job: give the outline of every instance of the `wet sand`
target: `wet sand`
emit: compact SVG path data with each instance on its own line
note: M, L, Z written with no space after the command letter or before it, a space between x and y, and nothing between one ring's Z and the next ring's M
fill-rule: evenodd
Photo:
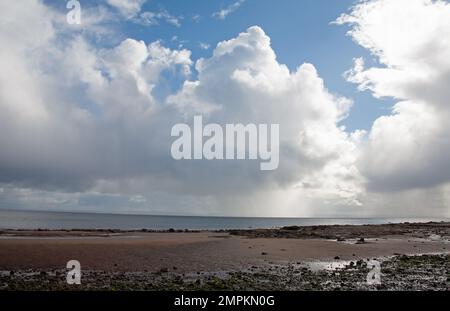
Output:
M157 279L161 273L169 274L176 279L180 277L185 279L187 275L204 275L222 273L229 275L238 271L246 271L263 274L271 269L279 269L281 274L289 267L296 267L302 269L310 263L353 263L359 262L362 269L362 260L373 258L385 260L391 256L430 254L447 254L450 250L450 224L439 223L419 226L406 224L400 225L378 226L379 235L376 226L330 226L256 230L220 232L149 232L137 231L133 232L115 231L28 231L4 230L0 232L0 271L13 271L16 277L23 271L31 272L36 271L52 273L59 270L63 276L66 263L73 259L80 261L83 271L93 271L113 277L121 273L132 273L128 278L139 280L138 273L145 273L151 279ZM171 282L159 284L165 288L170 286ZM126 286L126 289L135 289L136 285ZM444 262L449 262L446 256Z
M212 271L244 268L269 262L324 261L334 260L337 255L342 260L392 256L396 254L412 254L435 253L450 251L450 244L446 241L434 241L421 238L389 237L366 239L364 244L358 244L357 240L340 242L334 240L270 238L249 238L222 233L203 232L199 233L146 233L122 234L106 237L72 237L68 234L63 237L0 237L0 270L23 269L51 269L64 268L67 262L73 258L81 262L83 269L125 271L158 271L163 268L173 269L174 266L181 272Z

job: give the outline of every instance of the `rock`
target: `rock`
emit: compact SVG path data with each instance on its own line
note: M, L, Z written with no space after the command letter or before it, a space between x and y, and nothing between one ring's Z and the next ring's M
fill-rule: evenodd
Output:
M340 256L335 256L334 258L335 260L339 260L340 258Z
M160 267L159 273L167 273L168 272L168 268L164 267L162 267L161 269Z
M167 231L170 233L174 233L175 231L175 229L171 228Z
M365 242L365 240L362 236L359 240L358 238L357 244L364 244Z
M280 228L283 230L295 231L301 229L299 226L286 226L284 227Z
M264 256L267 255L269 254L266 252L263 252L260 254Z
M338 237L337 240L338 242L342 242L346 241L346 239L342 237Z

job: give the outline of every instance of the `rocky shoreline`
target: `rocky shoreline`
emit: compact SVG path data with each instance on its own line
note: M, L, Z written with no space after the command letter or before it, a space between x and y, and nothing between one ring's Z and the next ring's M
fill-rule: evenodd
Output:
M434 236L438 236L445 239L450 240L450 223L446 222L430 222L426 223L410 223L371 225L333 225L311 226L291 226L278 229L261 229L239 230L229 230L228 232L233 235L243 236L251 238L282 238L309 239L313 238L318 239L338 239L342 240L360 238L379 238L387 236L407 236L413 238L426 238Z
M293 226L276 229L227 230L209 231L187 230L152 230L148 229L134 230L95 229L91 230L0 230L0 290L151 290L155 291L170 290L206 291L211 290L285 290L292 291L341 290L345 291L362 290L450 290L450 223L440 222L374 225L333 226ZM66 262L74 258L82 263L82 285L68 285L66 281ZM367 276L372 267L368 265L369 260L380 262L381 282L378 286L367 283Z
M167 270L156 272L129 272L83 271L81 285L67 285L66 280L66 270L43 271L33 270L7 271L0 272L0 290L42 290L46 291L59 290L105 290L109 291L148 290L156 291L167 290L207 291L212 290L230 291L235 290L255 290L322 291L339 290L343 291L390 290L427 290L450 291L450 255L436 255L407 256L403 255L387 259L381 263L381 285L369 285L366 280L367 275L370 271L365 260L351 261L340 268L315 270L302 263L275 264L266 266L253 266L243 271L216 272L183 274Z

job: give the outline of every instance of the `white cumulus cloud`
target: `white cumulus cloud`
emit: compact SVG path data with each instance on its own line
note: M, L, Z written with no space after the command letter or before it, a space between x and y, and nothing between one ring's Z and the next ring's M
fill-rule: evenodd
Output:
M354 68L347 73L348 80L359 85L361 90L370 90L375 97L389 97L399 100L394 106L391 115L384 116L375 121L372 128L360 162L360 168L368 180L369 189L391 191L433 187L450 182L450 168L448 164L450 157L450 128L448 120L450 116L450 108L448 100L450 96L450 39L450 3L443 1L421 0L377 0L362 2L354 7L351 13L342 15L337 22L351 25L350 35L357 43L366 48L379 60L380 66L365 68L364 59L357 59Z
M189 50L169 50L158 41L147 43L129 38L112 48L99 48L80 33L66 38L67 30L52 23L52 19L60 18L59 13L34 0L36 26L31 28L40 35L14 35L13 31L27 28L28 19L13 18L3 25L0 35L2 45L8 44L11 49L2 49L1 68L0 123L0 182L10 189L31 189L28 195L56 192L74 195L80 203L80 195L92 198L92 194L101 193L114 195L104 199L109 202L119 194L128 198L119 202L125 209L131 201L133 208L151 202L148 197L158 198L159 206L167 206L180 213L192 213L191 209L220 214L230 214L239 212L238 201L263 202L269 188L275 191L311 191L311 200L315 200L314 191L345 204L354 204L360 189L357 184L358 176L353 165L355 144L337 124L348 112L351 101L330 94L312 64L304 64L292 72L277 60L268 37L260 27L252 27L231 40L220 42L210 58L198 60L195 65L199 78L190 80L193 62ZM257 163L253 161L221 162L177 162L170 157L171 127L176 123L192 121L193 114L204 114L205 122L230 123L279 123L281 130L280 169L270 174L262 174ZM167 96L155 96L164 80L174 75L185 80L180 89ZM5 13L20 10L25 7L12 3L3 6ZM270 214L270 206L253 206L249 210L261 208ZM286 214L295 212L299 208L292 203ZM235 205L224 204L235 196ZM24 93L17 85L27 88Z

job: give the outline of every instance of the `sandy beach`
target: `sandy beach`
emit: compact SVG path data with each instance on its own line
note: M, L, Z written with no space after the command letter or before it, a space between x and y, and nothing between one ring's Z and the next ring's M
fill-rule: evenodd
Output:
M278 229L184 232L169 230L163 232L104 230L82 231L78 230L46 231L4 230L0 232L0 285L5 289L70 289L65 283L65 265L69 260L76 259L81 263L84 278L80 289L154 289L161 290L181 287L189 289L245 289L371 289L364 285L368 259L378 259L388 271L395 270L391 277L402 277L406 281L408 275L415 276L416 281L405 285L419 289L450 289L449 279L450 223L445 223L387 225L290 227ZM298 281L288 285L285 279L297 275ZM236 273L244 278L245 282L236 282ZM397 266L405 263L412 264L405 270ZM417 277L423 271L430 277ZM380 289L389 289L385 282Z

